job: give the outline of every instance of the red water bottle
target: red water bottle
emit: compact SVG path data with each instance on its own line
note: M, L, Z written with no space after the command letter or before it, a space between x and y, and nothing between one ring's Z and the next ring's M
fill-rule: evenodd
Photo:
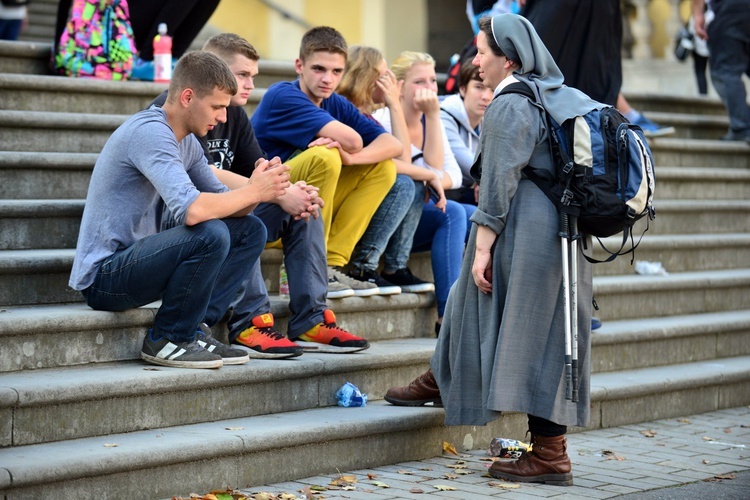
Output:
M172 67L172 39L167 33L167 25L161 22L158 27L158 32L153 41L154 67L154 82L161 83L169 83L171 79Z

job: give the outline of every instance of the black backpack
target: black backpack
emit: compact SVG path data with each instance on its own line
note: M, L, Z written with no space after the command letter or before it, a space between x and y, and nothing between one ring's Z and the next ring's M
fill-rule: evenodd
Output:
M468 59L472 59L477 55L476 37L474 37L465 44L460 53L454 55L451 59L451 63L447 71L447 77L444 86L445 94L454 94L458 92L459 88L458 84L459 80L459 75L462 64Z
M524 169L524 174L536 184L555 205L560 212L577 218L579 230L598 239L622 233L622 243L617 251L610 251L599 241L602 247L610 255L605 261L599 261L586 257L591 262L608 262L621 255L633 252L638 244L633 242L632 230L635 223L646 215L652 221L655 216L653 201L655 182L653 156L640 127L629 123L627 119L613 107L607 106L557 124L549 114L545 112L555 172L551 177L547 171L536 170L529 166ZM525 83L517 82L506 87L500 94L518 93L537 103L535 96ZM624 250L629 236L631 241L630 249Z

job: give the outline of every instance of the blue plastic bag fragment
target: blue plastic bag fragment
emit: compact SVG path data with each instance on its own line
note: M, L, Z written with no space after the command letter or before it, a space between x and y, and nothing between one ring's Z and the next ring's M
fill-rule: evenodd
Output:
M360 390L354 385L348 382L347 382L337 391L336 396L338 401L338 405L344 407L365 407L368 399L367 394L362 394Z

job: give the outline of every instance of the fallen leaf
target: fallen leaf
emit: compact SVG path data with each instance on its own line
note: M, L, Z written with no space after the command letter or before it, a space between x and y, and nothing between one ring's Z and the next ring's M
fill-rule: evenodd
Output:
M305 496L305 498L309 500L310 499L314 498L314 494L310 486L306 486L301 490L300 490Z
M112 448L120 446L119 445L115 443L105 443L103 446L108 448Z
M648 438L652 438L653 437L657 434L655 431L651 430L644 430L639 433Z
M504 489L516 489L520 488L520 484L516 483L507 483L489 482L488 485L492 487Z
M160 368L150 367L146 367L142 369L145 371L161 371L161 369Z
M378 475L370 473L367 474L367 475L370 480L374 479L378 477Z
M371 484L378 487L383 488L389 488L391 487L387 484L383 482L379 481L373 481Z
M493 462L497 460L497 458L495 457L484 457L479 459L480 461L484 461Z
M255 500L276 500L276 495L272 493L266 492L260 492L253 494L252 498Z
M745 424L741 424L740 427L743 428L750 428L750 425Z
M207 494L202 497L202 500L218 500L217 496L213 494Z
M466 475L474 473L472 472L474 471L466 470L456 470L455 473L459 475Z
M431 471L434 469L431 467L422 467L424 468L420 468L419 470L424 471Z
M704 460L706 459L702 460L702 463L704 464L708 464L712 463L708 460Z
M453 480L458 478L458 475L450 473L445 473L444 476L446 479Z
M340 476L329 483L330 485L335 486L349 486L357 482L356 476L351 475L345 476Z
M458 469L466 469L467 467L466 465L458 464L449 464L451 465L446 465L447 468Z
M614 460L623 461L626 459L622 456L617 456L613 451L609 450L602 450L602 455L606 457L606 460Z
M456 489L455 487L446 485L434 485L435 488L441 491L455 491Z
M238 427L227 427L224 429L231 431L243 430L246 428L245 427L240 427L242 426Z
M711 437L705 436L702 439L705 441L715 441L716 439Z
M324 486L317 485L314 485L307 487L308 488L312 491L325 491L328 489Z
M423 494L424 492L424 490L417 488L412 488L412 489L408 491L410 491L410 493L415 494Z
M730 473L729 474L715 475L714 477L721 480L726 479L731 480L736 478L736 474Z
M681 418L677 420L680 423L687 424L691 424L691 421L689 419L685 418Z
M725 433L731 433L733 432L731 428L726 428L722 431Z
M409 475L414 475L414 473L413 471L403 470L398 470L397 472L398 474Z
M445 453L449 453L454 455L458 455L458 453L456 449L453 445L446 441L444 441L443 444L443 450Z
M279 500L297 500L298 496L297 498L295 495L287 493L283 493L279 495ZM240 500L242 499L237 499Z

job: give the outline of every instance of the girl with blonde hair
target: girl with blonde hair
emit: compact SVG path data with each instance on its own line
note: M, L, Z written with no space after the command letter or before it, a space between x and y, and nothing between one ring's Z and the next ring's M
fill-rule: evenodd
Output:
M438 310L437 334L450 287L458 276L467 228L467 211L459 204L445 199L444 190L459 187L462 181L461 172L448 144L441 120L433 58L428 53L404 52L395 60L390 72L381 55L376 78L372 68L376 59L373 49L355 47L350 54L347 71L350 84L341 83L340 91L365 113L369 113L404 144L404 156L395 159L398 174L396 184L376 213L354 252L350 264L352 271L362 276L377 276L376 270L382 254L384 267L378 278L412 292L436 290ZM414 276L407 266L410 253L430 250L435 284L426 283Z

